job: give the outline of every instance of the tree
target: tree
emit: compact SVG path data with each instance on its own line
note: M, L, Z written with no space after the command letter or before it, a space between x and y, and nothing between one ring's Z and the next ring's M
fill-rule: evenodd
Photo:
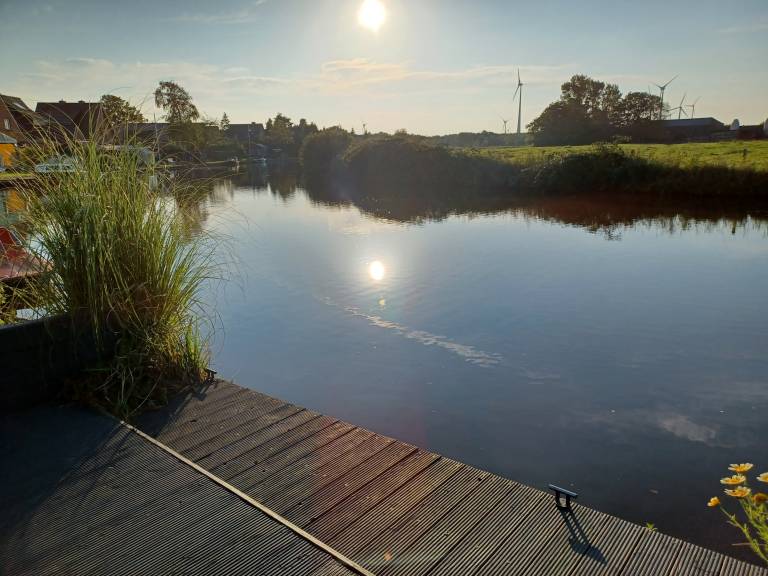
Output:
M661 102L660 97L646 92L629 92L623 99L621 105L620 124L627 127L643 122L651 121L656 119Z
M561 86L561 95L559 100L549 105L540 116L528 125L529 130L533 136L535 145L546 145L584 144L611 138L618 135L648 139L659 128L652 123L659 110L660 98L647 93L631 92L623 97L617 85L604 83L584 75L575 75Z
M533 136L535 145L574 145L590 143L595 139L593 123L589 117L584 106L575 102L566 102L561 100L552 103L534 120L527 126L529 131Z
M296 151L293 146L293 136L292 132L293 124L290 118L278 112L274 119L268 119L265 130L265 139L268 145L273 148L280 149L289 154Z
M222 132L226 133L230 126L230 121L225 111L222 116L221 120L219 124L219 127Z
M200 117L198 110L192 101L190 94L178 84L172 81L161 81L154 94L155 102L156 106L163 109L166 113L165 118L170 124L178 125L192 122L196 120Z
M100 102L103 114L110 124L117 125L121 125L147 122L141 111L122 98L111 94L106 94L101 97Z

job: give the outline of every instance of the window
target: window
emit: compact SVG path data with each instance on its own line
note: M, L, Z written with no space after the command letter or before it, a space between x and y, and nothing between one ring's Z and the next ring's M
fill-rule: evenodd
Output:
M10 129L10 124L8 119L4 119L3 121L4 125L4 129Z

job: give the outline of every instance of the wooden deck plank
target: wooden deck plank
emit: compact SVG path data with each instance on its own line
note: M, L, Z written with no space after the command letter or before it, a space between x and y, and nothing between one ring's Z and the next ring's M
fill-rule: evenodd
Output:
M450 479L451 481L433 493L419 504L404 518L393 523L388 527L356 555L362 560L363 565L377 573L405 551L466 498L478 491L481 497L487 495L487 491L506 490L506 485L502 486L491 478L489 474L484 474L479 471L467 467Z
M0 572L11 575L47 575L62 574L95 575L177 574L210 576L222 574L251 574L246 565L262 558L267 547L305 546L312 560L287 564L290 574L305 575L328 562L338 564L339 558L251 504L168 451L108 417L72 407L46 407L0 419L0 484L4 487L0 494ZM287 574L277 568L269 573Z
M649 533L649 535L641 541L637 549L621 572L621 576L668 576L676 563L682 547L682 542L664 536L658 533Z
M590 543L590 549L581 559L572 573L573 576L606 575L617 576L627 564L632 554L642 539L651 534L648 530L608 515L607 520L602 531L600 531Z
M171 446L304 528L320 539L383 576L428 575L432 576L513 574L586 576L594 574L621 576L684 576L701 575L768 576L760 569L578 505L572 515L561 512L544 492L523 486L337 420L261 395L247 396L231 391L236 386L226 385L213 395L210 414L203 408L208 400L192 399L175 416L177 424L162 429ZM333 562L304 552L303 542L274 542L265 554L249 563L250 570L299 569L326 576L344 572ZM297 411L269 424L270 414L293 409Z
M414 448L401 446L382 436L375 435L328 465L318 470L318 473L283 492L265 500L273 509L284 511L306 507L313 503L322 503L323 495L339 487L340 481L345 483L358 482L362 476L368 477L376 471L388 468L414 450Z
M318 431L309 436L303 438L294 444L261 460L258 464L250 467L230 479L231 483L241 486L249 487L265 481L284 470L293 463L313 454L313 452L320 449L355 429L353 425L338 421L333 424Z
M200 459L200 463L223 478L228 479L253 468L267 458L274 456L288 449L307 438L337 423L335 419L324 416L319 416L307 420L308 414L304 414L296 417L301 423L275 436L263 434L257 431Z
M346 499L352 494L385 473L410 456L418 452L413 446L396 443L390 445L345 474L319 490L313 492L309 498L286 510L296 523L303 526L318 518Z
M324 541L334 537L351 524L438 460L438 455L417 451L404 459L371 482L360 489L325 513L303 525L309 532Z
M329 471L334 471L343 457L373 438L373 433L360 429L354 429L348 433L327 444L313 453L297 460L292 464L283 470L279 478L271 478L267 481L249 485L237 484L250 495L259 500L266 500L277 493L286 491L303 482L312 482L314 477L326 477Z
M201 443L185 449L176 449L173 445L169 445L175 450L194 461L198 461L241 440L256 438L260 445L277 438L289 431L311 420L321 417L318 413L305 410L299 410L284 418L267 418L267 421L257 421L249 424L245 423L222 434L218 434Z
M250 410L253 416L270 411L287 403L257 394L252 391L237 391L233 394L228 394L214 400L210 406L206 400L199 401L191 400L185 405L180 407L178 412L174 416L173 425L164 427L157 435L158 439L166 443L170 443L182 437L187 436L216 425L226 420Z
M472 574L489 559L505 540L527 520L537 504L547 496L526 487L522 487L506 496L496 507L458 546L442 557L439 561L429 572L429 576L450 576L458 574Z
M498 477L491 477L477 490L472 493L410 545L407 545L407 538L398 537L392 544L389 558L372 567L381 576L404 576L409 575L420 576L429 571L432 567L481 522L485 520L487 514L518 488L516 484ZM399 554L396 550L404 545L404 549Z
M361 549L388 527L403 518L428 497L441 491L457 489L455 483L450 483L450 479L466 467L461 463L442 458L357 519L329 540L336 548L355 552ZM475 475L473 470L470 474Z
M194 432L172 440L160 440L167 445L173 446L176 451L184 453L194 449L196 454L204 455L213 451L216 447L234 442L242 437L280 421L304 410L291 404L284 404L267 411L261 411L257 413L246 412L237 414L214 425L205 426Z
M676 563L671 573L674 576L717 576L721 574L720 570L723 564L725 557L713 551L709 550L687 543L683 543Z

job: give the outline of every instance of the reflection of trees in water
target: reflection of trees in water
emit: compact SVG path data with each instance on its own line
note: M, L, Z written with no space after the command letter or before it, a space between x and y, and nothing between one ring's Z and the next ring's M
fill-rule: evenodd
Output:
M390 190L364 192L347 187L307 185L303 190L295 170L247 171L226 179L195 182L191 192L187 190L177 199L190 233L200 232L209 216L208 207L230 202L237 191L248 189L259 195L268 193L287 201L301 191L315 204L339 209L354 206L367 216L404 223L421 223L429 221L440 221L452 216L472 218L488 215L506 214L519 218L576 226L611 240L620 240L625 229L639 227L675 234L688 230L709 231L726 228L734 234L740 230L763 230L768 236L768 203L756 208L754 200L745 205L732 198L721 199L689 197L666 198L653 195L606 194L536 197L505 194L487 194L446 189Z
M726 227L734 234L741 229L761 229L768 234L768 203L756 208L754 200L743 204L732 198L716 199L691 196L687 198L668 198L647 195L605 194L538 197L490 194L445 190L380 191L375 193L360 194L353 190L309 187L306 194L318 204L342 206L353 205L366 214L377 218L407 223L419 223L427 221L439 221L452 216L478 217L485 215L507 214L522 218L576 226L603 235L608 239L620 240L622 231L628 228L644 227L673 234L692 229L709 231Z

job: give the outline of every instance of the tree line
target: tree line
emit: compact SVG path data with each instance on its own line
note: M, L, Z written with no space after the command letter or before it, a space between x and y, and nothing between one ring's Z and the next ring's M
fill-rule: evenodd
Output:
M206 116L199 111L190 93L178 83L171 81L160 81L154 93L154 105L165 112L160 119L168 124L168 139L163 145L163 153L167 155L187 155L212 159L224 159L248 154L247 146L230 132L231 122L225 112L219 120ZM290 157L297 157L305 137L320 131L315 123L302 118L296 124L286 115L280 113L266 121L263 132L253 134L252 144L263 144L270 152ZM127 127L148 122L141 110L119 96L107 94L100 99L102 113L110 125Z
M535 145L580 145L620 138L635 140L653 139L660 128L654 121L659 115L662 104L660 97L646 92L630 92L623 96L616 84L607 83L582 75L575 75L561 86L561 94L558 100L549 104L541 114L527 126Z

